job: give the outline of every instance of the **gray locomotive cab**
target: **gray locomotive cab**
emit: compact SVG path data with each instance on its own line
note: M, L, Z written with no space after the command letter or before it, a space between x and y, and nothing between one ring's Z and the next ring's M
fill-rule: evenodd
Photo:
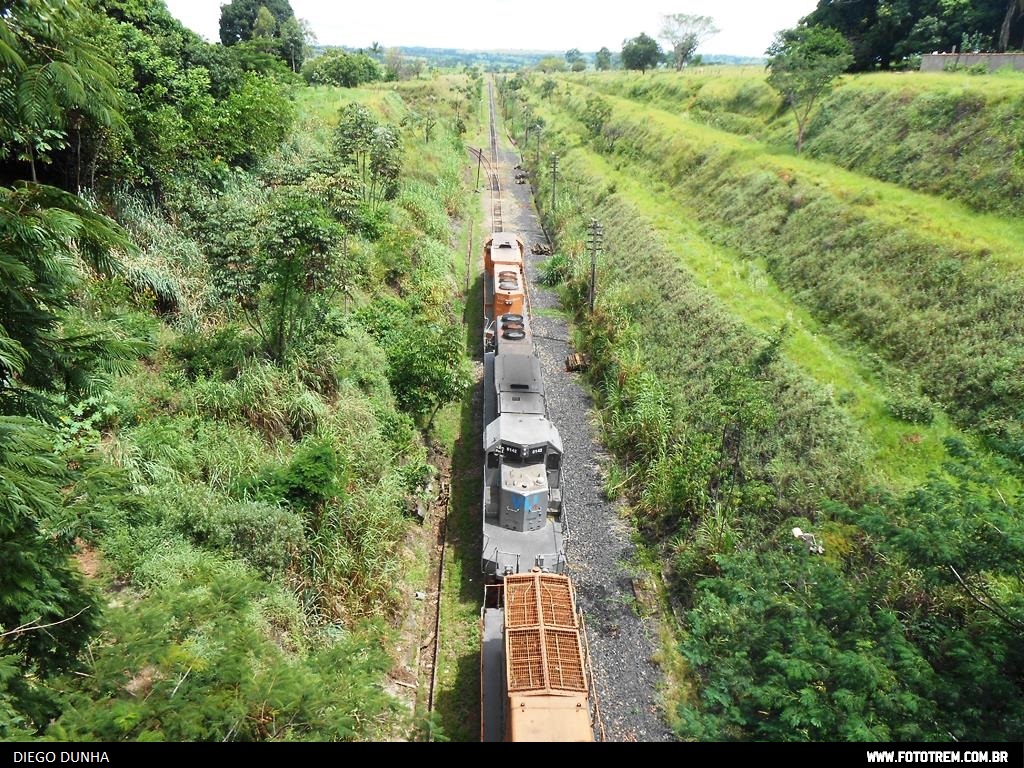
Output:
M534 567L560 573L564 567L561 513L560 464L562 445L557 429L541 414L502 413L488 425L484 435L485 463L484 513L484 571L498 576L529 570Z

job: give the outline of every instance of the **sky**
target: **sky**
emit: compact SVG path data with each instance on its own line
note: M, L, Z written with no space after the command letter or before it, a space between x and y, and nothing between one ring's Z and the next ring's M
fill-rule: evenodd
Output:
M777 31L792 27L819 4L816 0L612 0L603 3L584 0L360 0L351 3L334 0L290 0L297 17L310 21L319 44L366 48L375 41L386 47L414 46L484 50L565 51L572 48L593 52L604 46L617 53L625 40L643 32L657 37L663 14L676 13L711 16L721 31L697 49L702 54L762 56ZM165 0L172 14L210 42L219 40L220 3L215 0Z

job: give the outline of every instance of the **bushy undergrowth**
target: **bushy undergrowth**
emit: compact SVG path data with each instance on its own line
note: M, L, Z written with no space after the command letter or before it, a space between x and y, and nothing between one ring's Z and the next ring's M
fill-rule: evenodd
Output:
M92 674L71 689L62 719L49 732L59 740L156 741L355 740L386 733L388 714L395 706L381 690L378 681L390 663L370 629L324 637L300 649L294 642L305 635L301 611L287 591L259 582L244 566L181 542L165 541L152 557L152 567L143 568L153 586L144 599L110 611L102 642L93 651Z
M46 695L52 737L79 740L206 740L373 739L388 735L407 716L382 689L381 678L393 663L384 649L409 598L403 584L409 503L433 473L420 432L430 411L459 393L467 378L461 332L457 333L448 217L462 211L461 146L444 122L428 141L412 127L402 139L419 148L406 167L391 165L395 193L365 203L357 176L330 147L331 130L300 131L252 175L236 172L215 193L196 186L153 207L126 196L118 206L142 249L125 281L87 286L82 303L94 314L116 316L150 339L148 356L111 388L72 410L59 432L67 449L81 452L84 478L69 493L68 508L78 515L67 531L88 545L111 592L82 677L71 677ZM401 98L389 93L384 118L405 109ZM17 720L26 733L47 728L33 716ZM386 329L374 310L396 306Z

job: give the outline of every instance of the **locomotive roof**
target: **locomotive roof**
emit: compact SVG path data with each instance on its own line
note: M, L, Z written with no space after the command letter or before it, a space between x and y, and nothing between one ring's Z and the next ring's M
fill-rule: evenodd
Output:
M534 355L516 354L498 354L495 358L495 382L497 390L502 393L513 391L528 393L544 394L539 360Z
M505 249L514 249L518 250L520 241L516 234L509 232L495 232L491 234L490 243L491 250L500 248Z
M502 413L486 427L484 438L484 451L492 451L504 442L522 446L547 446L559 454L563 452L561 439L557 429L547 418L541 415L509 413Z
M544 396L539 394L513 392L503 392L499 394L498 407L500 413L509 413L541 415L545 414L545 401Z

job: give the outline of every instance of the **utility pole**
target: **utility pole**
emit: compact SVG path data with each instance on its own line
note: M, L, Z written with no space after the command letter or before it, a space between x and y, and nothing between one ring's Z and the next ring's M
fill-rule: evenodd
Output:
M477 151L478 163L476 181L476 191L479 191L480 187L480 177L482 160L482 156L483 148L481 148Z
M596 293L596 267L597 257L602 248L603 232L603 228L594 217L592 218L589 225L589 230L588 239L591 251L591 269L589 293L589 309L591 314L593 314L595 305Z
M551 210L552 222L554 219L555 214L556 192L556 186L558 163L558 157L556 153L551 153L551 160L552 185L551 206Z
M350 291L348 283L349 263L348 236L347 231L343 236L343 254L342 261L343 265L342 278L342 288L344 295L344 312L347 316L349 309L349 301Z
M539 173L539 169L541 142L541 127L539 123L536 127L537 140L536 157L535 166Z

